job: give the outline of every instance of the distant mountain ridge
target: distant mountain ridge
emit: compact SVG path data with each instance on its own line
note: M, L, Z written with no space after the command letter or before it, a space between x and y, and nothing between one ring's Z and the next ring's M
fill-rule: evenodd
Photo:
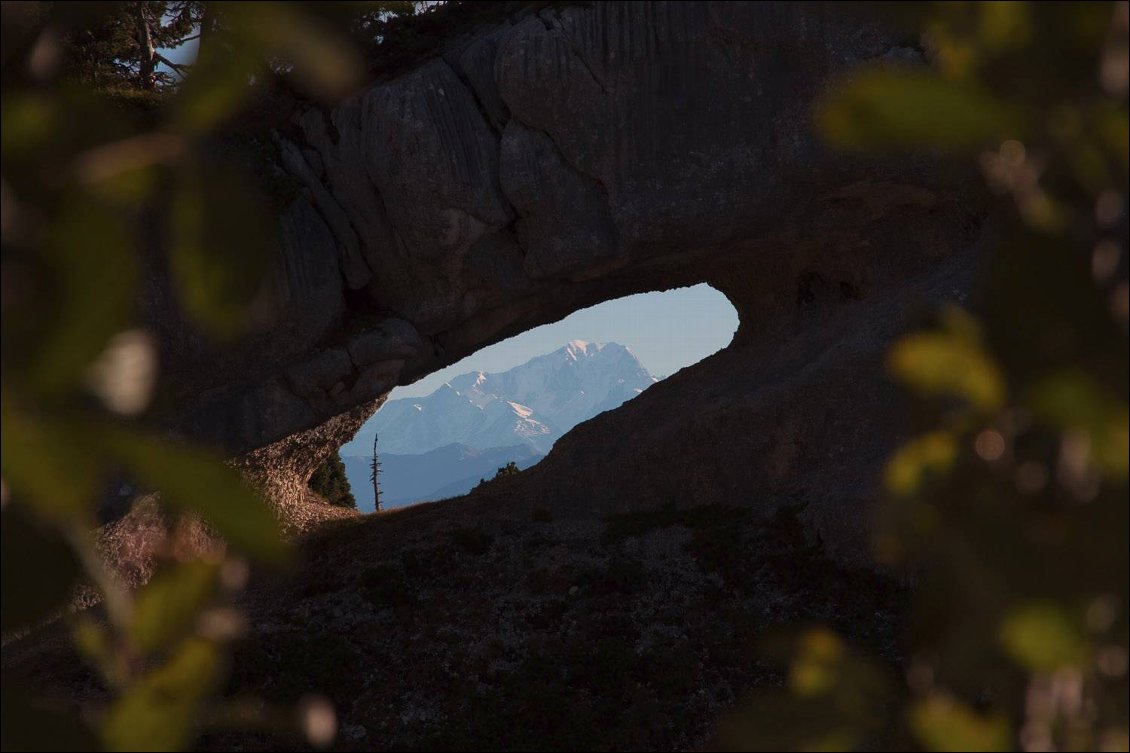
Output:
M512 461L523 469L539 461L544 456L527 445L518 445L482 450L459 444L451 444L426 453L406 455L381 452L382 473L381 478L382 506L387 509L421 501L439 499L464 494L484 478L492 478L500 467ZM368 511L374 510L373 494L370 479L369 457L357 456L343 456L347 477L360 510Z
M480 449L525 445L540 453L548 452L555 441L572 427L635 396L656 382L626 346L615 343L590 343L576 339L558 350L501 373L472 372L456 377L425 397L394 400L387 402L342 450L342 456L366 456L371 450L374 432L381 434L380 452L405 455L425 453L454 443Z

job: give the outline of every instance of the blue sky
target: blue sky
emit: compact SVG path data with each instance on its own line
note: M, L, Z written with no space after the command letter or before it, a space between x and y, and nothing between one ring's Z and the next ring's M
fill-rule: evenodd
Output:
M532 358L551 352L576 339L594 342L616 342L628 347L654 376L666 376L715 352L729 343L738 324L737 312L724 295L707 285L701 284L692 287L631 296L603 303L577 312L555 323L541 326L479 351L453 365L430 375L409 386L396 388L389 399L427 395L455 376L472 371L500 372L524 363Z
M175 63L181 64L185 64L194 62L198 51L199 39L194 39L185 43L174 49L168 48L162 48L158 50L160 54ZM176 77L180 74L163 64L158 64L157 69L171 74Z

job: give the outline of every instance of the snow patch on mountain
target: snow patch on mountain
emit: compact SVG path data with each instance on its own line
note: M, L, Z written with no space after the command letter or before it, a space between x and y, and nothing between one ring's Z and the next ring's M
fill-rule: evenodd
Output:
M343 450L343 454L362 454L371 448L374 431L380 434L381 451L409 454L425 452L454 443L485 449L521 443L546 453L557 438L579 423L625 402L656 382L629 349L617 343L593 343L575 339L558 350L501 373L475 371L455 377L426 397L388 401Z

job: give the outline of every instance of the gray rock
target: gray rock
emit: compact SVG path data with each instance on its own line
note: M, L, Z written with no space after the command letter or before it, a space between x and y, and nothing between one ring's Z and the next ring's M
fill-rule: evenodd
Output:
M351 339L347 346L349 357L357 367L366 366L380 360L396 360L403 361L413 358L426 348L426 344L414 327L406 321L397 319L386 319L378 324L372 329Z
M503 227L509 220L509 211L498 189L498 147L471 94L445 62L438 59L389 84L377 86L360 97L366 150L351 157L364 159L370 180L379 187L389 218L404 242L404 252L413 258L431 260L460 255L488 230Z
M529 278L563 277L569 279L585 279L622 265L627 259L620 251L619 238L608 210L607 197L599 184L573 170L564 163L549 137L512 121L506 127L501 140L501 177L504 193L520 215L516 227L520 244L526 250L524 269Z
M271 327L227 352L210 350L171 312L168 280L155 275L149 301L178 408L167 424L180 433L222 445L281 488L306 481L312 457L325 458L394 384L407 384L486 345L608 299L707 281L728 296L741 313L741 328L733 346L562 439L546 461L514 483L535 499L544 494L561 515L648 506L662 500L751 505L768 512L789 497L813 501L809 521L833 550L862 558L864 507L880 463L901 429L888 408L894 398L881 366L886 346L924 304L964 294L976 263L984 206L977 179L927 155L890 161L828 153L810 126L813 106L836 78L876 59L918 64L901 31L834 4L609 2L542 10L515 23L490 24L423 64L330 108L312 107L294 117L303 138L280 146L283 165L307 187L280 219L284 239L279 316ZM592 482L581 499L553 496L581 473ZM633 435L611 452L605 437Z
M353 364L348 353L340 349L331 349L304 363L293 366L287 372L288 382L296 394L304 397L311 398L322 392L326 392L337 382L352 372Z
M509 118L508 110L500 95L495 78L495 63L499 45L508 35L510 27L501 27L473 40L461 53L453 63L467 80L471 87L477 101L483 110L489 122L497 132L501 132Z
M316 152L310 149L304 150L307 156L291 143L282 139L275 139L279 146L282 161L287 170L306 185L318 210L328 223L341 250L340 269L351 288L360 288L368 281L372 274L361 255L357 236L342 208L331 196L307 160L311 158L318 160L319 172L324 173L320 158ZM302 236L289 228L284 228L284 238L292 244ZM309 202L295 202L295 206L309 206ZM284 220L293 213L293 209L287 209Z

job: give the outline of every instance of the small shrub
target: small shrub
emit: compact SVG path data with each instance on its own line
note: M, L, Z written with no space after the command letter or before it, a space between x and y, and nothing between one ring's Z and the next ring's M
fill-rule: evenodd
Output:
M508 476L515 476L519 474L520 470L517 466L515 461L510 461L504 466L498 468L494 479L497 479Z
M334 453L313 473L308 487L323 497L332 505L356 509L356 501L353 495L346 474L344 465L338 454Z
M487 479L480 479L479 483L475 488L483 487L498 481L503 478L508 477L515 476L521 473L521 469L519 469L515 461L510 461L504 466L498 468L494 477L488 481Z

